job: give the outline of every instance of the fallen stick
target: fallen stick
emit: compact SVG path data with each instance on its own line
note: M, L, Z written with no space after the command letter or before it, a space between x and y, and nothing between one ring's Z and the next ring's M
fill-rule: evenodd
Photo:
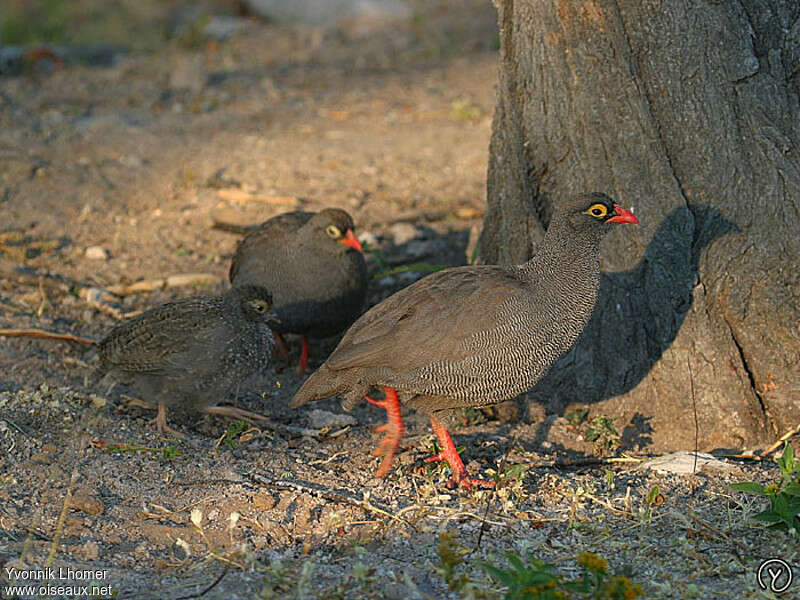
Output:
M162 278L138 281L130 284L120 284L102 288L84 285L72 280L64 280L41 274L33 275L0 270L0 278L22 284L41 288L46 287L66 293L70 293L76 289L79 296L93 305L99 298L92 297L106 292L120 297L164 288L168 289L193 285L217 284L221 282L223 278L211 273L186 273L173 275ZM109 299L103 298L104 302Z
M222 277L209 273L188 273L184 274L173 275L165 278L153 279L138 281L131 284L122 284L107 287L105 290L117 296L125 296L162 289L166 289L196 285L218 284L222 281Z
M800 434L800 423L796 427L788 431L775 442L761 453L760 456L762 458L766 457L772 454L778 450L782 445L795 435Z
M738 459L760 461L768 457L777 451L786 442L794 436L800 434L800 424L794 428L788 431L775 442L763 450L756 449L743 451L738 454L726 455L721 455L725 458L732 459Z
M300 203L300 199L293 196L276 196L252 193L236 188L225 188L217 191L217 195L220 199L236 203L257 202L267 204L283 206L298 206Z
M68 334L64 334L35 329L0 329L0 336L13 337L27 337L43 339L51 339L65 341L90 346L95 346L97 342L88 338Z
M244 235L252 231L256 230L259 226L249 225L242 225L222 220L212 216L212 224L211 228L216 230L239 235Z
M316 483L294 479L274 478L255 473L250 473L249 479L259 485L308 494L328 501L351 505L370 512L383 515L419 531L417 527L408 521L391 513L388 509L371 502L369 490L363 491L361 500L348 490L335 490Z

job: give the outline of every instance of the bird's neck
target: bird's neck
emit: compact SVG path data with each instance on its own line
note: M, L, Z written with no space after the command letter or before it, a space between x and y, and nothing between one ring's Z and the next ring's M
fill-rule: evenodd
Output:
M592 286L599 277L599 254L600 236L594 231L584 232L576 230L561 231L572 227L567 223L553 223L531 259L518 267L522 278L533 281L540 285L545 281L580 279Z

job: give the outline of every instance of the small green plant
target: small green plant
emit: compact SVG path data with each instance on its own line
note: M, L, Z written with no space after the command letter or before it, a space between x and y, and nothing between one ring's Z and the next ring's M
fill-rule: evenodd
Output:
M603 456L620 446L621 442L619 435L614 426L613 419L605 415L600 414L592 419L585 433L585 439L590 442L594 443L594 453L598 456Z
M247 428L248 424L245 421L237 420L229 424L221 443L227 445L232 451L236 446L236 438Z
M504 472L502 476L502 481L508 481L513 480L522 479L530 468L530 465L524 464L514 464L506 467Z
M481 424L487 421L487 414L479 408L468 407L463 409L461 421L464 426L472 426Z
M209 15L203 15L187 25L183 29L179 34L177 38L177 42L186 49L195 50L201 49L209 39L205 32L210 20Z
M478 119L482 116L482 112L479 106L476 105L467 99L460 99L451 103L451 107L450 118L455 121L474 121Z
M297 575L294 571L285 565L280 560L276 559L270 562L265 569L265 576L263 582L263 586L259 595L260 600L271 600L284 597L287 593L294 585Z
M615 488L615 477L613 471L609 469L605 469L606 485L607 491L612 492Z
M451 535L447 531L440 534L437 544L437 553L440 560L439 565L435 567L436 571L440 574L448 585L448 589L455 591L463 590L471 580L465 573L457 573L457 567L465 561L464 556L468 553L467 549L455 542Z
M771 507L753 516L753 519L763 522L768 523L770 528L785 529L796 539L800 539L800 459L796 459L791 445L786 441L782 455L776 460L781 472L781 484L772 484L765 486L756 482L743 482L731 484L731 488L751 494L763 496L769 499Z
M449 463L445 460L426 460L424 468L422 470L426 477L431 477L433 474L447 470L448 472L450 470ZM439 445L437 440L433 440L432 445L432 449L428 457L433 457L439 455L443 449ZM460 445L455 447L457 452L460 455L466 450L466 446Z
M164 460L172 460L180 455L180 451L177 447L169 445L161 449L161 455Z
M377 265L379 270L383 271L391 267L390 266L381 248L377 246L373 246L369 241L365 240L361 242L364 255L370 257Z
M653 507L662 505L665 500L658 486L653 486L645 498L640 509L640 514L642 518L646 523L650 523L652 520L652 511Z
M546 563L531 557L527 564L517 555L511 553L505 554L509 564L505 570L488 563L480 563L482 567L493 579L507 588L504 598L508 600L566 600L575 599L630 600L642 595L641 586L624 576L613 576L608 573L607 560L595 554L586 552L577 557L582 573L578 579L568 579L556 572L553 564Z
M584 423L587 419L589 414L589 409L576 409L566 414L565 417L571 427L575 428L578 427Z

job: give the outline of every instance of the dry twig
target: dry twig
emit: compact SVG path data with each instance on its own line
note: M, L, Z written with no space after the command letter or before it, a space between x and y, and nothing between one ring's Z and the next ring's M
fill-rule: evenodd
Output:
M35 329L0 329L0 336L13 337L26 337L42 339L51 339L65 341L90 346L95 346L97 342L88 338L77 336L70 334L64 334Z
M222 200L237 203L256 202L273 205L294 207L300 205L300 199L293 196L277 196L253 193L237 188L225 188L217 191L217 196Z

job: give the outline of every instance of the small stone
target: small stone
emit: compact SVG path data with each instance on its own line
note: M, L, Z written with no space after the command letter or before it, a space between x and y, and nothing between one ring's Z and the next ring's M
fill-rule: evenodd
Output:
M174 89L187 89L196 92L200 91L205 85L207 76L205 67L201 56L192 56L188 57L183 57L178 61L170 75L169 80L169 88Z
M294 0L290 3L283 0L243 0L249 12L271 22L299 24L318 26L345 20L361 30L365 28L369 31L371 27L375 27L388 21L403 20L411 17L411 9L408 4L399 0L328 0L324 2L317 0Z
M307 414L311 427L317 429L328 427L339 427L356 424L357 420L353 416L339 413L335 413L318 409L311 411Z
M30 462L37 464L50 464L53 460L52 452L43 451L38 453L33 454L30 458Z
M87 259L92 260L108 260L108 251L100 246L91 246L87 247L84 254Z
M99 556L99 547L97 543L93 541L89 541L81 546L82 553L85 559L90 561L94 561L98 560Z
M72 495L68 506L72 509L81 511L92 516L98 516L102 514L104 510L102 501L94 497L81 494Z
M679 451L663 456L654 458L640 464L638 469L651 469L663 473L691 474L695 471L731 471L735 466L719 460L712 455L698 452L695 460L695 453L688 451Z
M407 257L415 259L423 258L435 254L438 249L436 241L430 240L418 240L416 239L409 242L406 247L405 250Z
M276 502L272 495L264 492L261 492L253 497L253 504L255 509L260 511L269 510L275 506Z
M127 155L123 155L118 159L120 164L124 166L132 169L137 168L141 168L145 163L143 159L139 157L134 155Z
M410 224L401 222L393 225L388 230L392 237L395 245L402 245L416 238L421 234L418 228Z
M376 235L371 232L365 231L363 232L359 232L357 236L362 245L367 245L372 247L376 247L378 243L378 239Z
M245 28L250 24L248 20L242 17L220 15L210 16L204 30L205 35L218 41L222 41L237 32Z
M397 278L400 284L404 285L408 285L422 278L426 274L418 271L407 271L398 274Z

